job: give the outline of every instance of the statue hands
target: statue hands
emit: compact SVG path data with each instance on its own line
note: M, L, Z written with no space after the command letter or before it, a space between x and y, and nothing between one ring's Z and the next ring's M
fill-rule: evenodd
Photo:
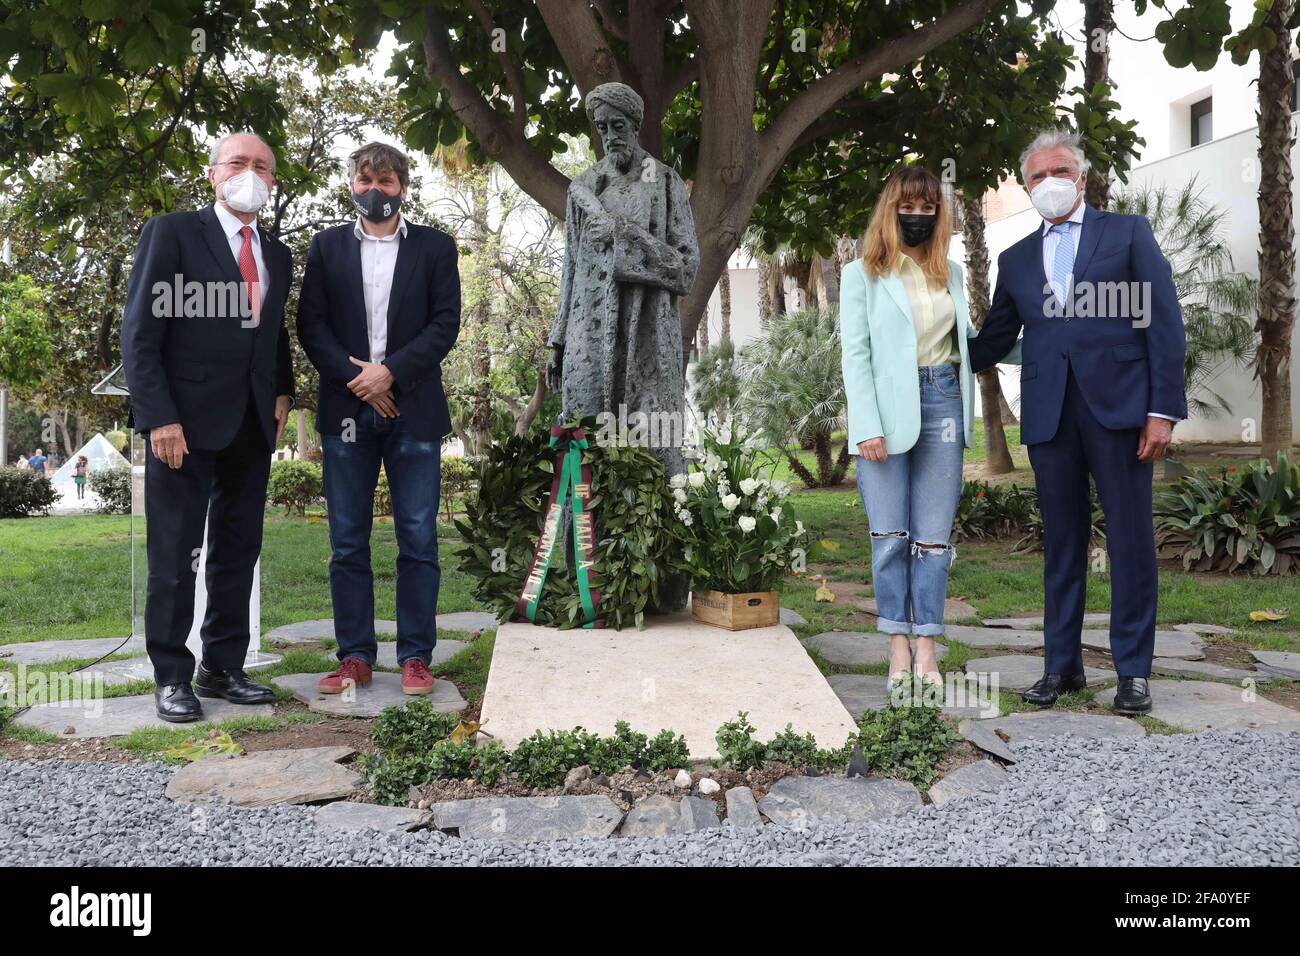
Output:
M547 388L558 394L561 390L564 346L558 343L551 346L551 353L547 361L545 369L545 380Z
M592 216L585 229L586 236L595 248L602 250L610 246L620 225L615 218L607 213Z

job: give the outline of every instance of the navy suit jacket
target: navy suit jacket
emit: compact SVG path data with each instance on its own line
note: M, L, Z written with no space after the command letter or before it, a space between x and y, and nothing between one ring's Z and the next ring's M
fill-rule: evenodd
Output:
M399 242L388 307L386 356L383 362L394 377L394 401L411 437L423 441L442 440L452 429L439 366L454 345L459 331L461 304L456 245L450 236L436 229L407 222L407 233ZM360 244L351 222L316 233L310 246L299 303L297 327L302 346L319 373L320 383L317 423L320 434L340 435L345 418L356 421L364 405L346 386L361 370L349 357L369 361L370 349L361 271Z
M1072 293L1074 315L1068 317L1053 296L1042 262L1042 226L999 255L997 282L990 309L977 337L968 342L972 368L977 372L996 364L1009 352L1023 328L1021 383L1021 440L1025 445L1051 441L1058 429L1068 370L1072 371L1091 412L1108 429L1141 428L1152 411L1178 419L1188 416L1184 388L1185 330L1171 270L1145 217L1110 213L1086 207L1074 267Z
M163 425L180 423L189 449L220 450L231 444L242 423L250 393L269 447L273 447L276 430L274 412L276 395L294 395L290 345L283 312L292 277L292 260L289 248L259 228L259 240L269 279L256 328L221 291L241 282L238 265L212 205L199 210L169 213L148 219L141 233L132 265L123 317L121 348L131 403L131 425L142 433ZM180 304L203 302L199 314L177 314L176 276L180 276ZM188 288L197 288L203 295L190 298L185 294Z

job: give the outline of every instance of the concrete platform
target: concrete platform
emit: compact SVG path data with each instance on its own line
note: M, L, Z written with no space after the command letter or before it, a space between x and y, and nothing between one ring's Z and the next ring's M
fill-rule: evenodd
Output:
M821 747L840 747L857 725L792 632L784 624L734 632L693 621L689 611L649 619L645 630L566 630L511 623L499 626L482 709L483 724L508 749L536 730L569 729L577 725L596 733L611 734L617 720L627 720L633 729L652 735L665 728L685 736L693 759L718 757L715 735L719 726L746 710L760 737L769 738L790 723L797 733L811 732Z

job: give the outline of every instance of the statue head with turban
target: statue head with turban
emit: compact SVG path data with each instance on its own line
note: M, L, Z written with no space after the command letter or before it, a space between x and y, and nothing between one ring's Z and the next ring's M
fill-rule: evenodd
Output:
M585 111L600 135L605 154L624 171L630 168L639 149L638 135L644 116L644 100L634 89L622 83L609 82L592 89L585 98Z

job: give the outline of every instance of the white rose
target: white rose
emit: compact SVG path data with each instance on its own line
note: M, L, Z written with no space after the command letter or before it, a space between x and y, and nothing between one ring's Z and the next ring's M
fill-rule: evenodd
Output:
M689 527L693 524L693 517L689 512L683 511L681 514L681 521L684 526Z
M728 512L734 511L740 503L740 498L733 494L728 494L721 498L721 501L724 507Z
M804 528L803 524L801 520L796 520L796 534L804 534Z
M770 489L779 497L785 497L789 492L788 486L783 480L775 479L770 482Z
M772 509L770 515L774 522L776 522L779 524L782 512L782 508L778 506Z
M687 493L683 488L677 487L673 492L674 499L680 504L684 504L687 500Z
M751 516L743 516L738 519L738 523L742 531L747 533L753 531L756 525L756 519Z
M740 489L744 495L751 495L758 489L759 483L753 478L742 479L740 483Z
M669 486L674 489L679 489L685 487L687 480L687 475L683 473L673 475L669 481Z
M705 480L705 476L703 472L696 471L690 473L688 479L688 484L693 488L698 489L702 487Z
M721 430L717 436L720 443L724 445L730 444L732 440L732 434L730 425L729 424Z

